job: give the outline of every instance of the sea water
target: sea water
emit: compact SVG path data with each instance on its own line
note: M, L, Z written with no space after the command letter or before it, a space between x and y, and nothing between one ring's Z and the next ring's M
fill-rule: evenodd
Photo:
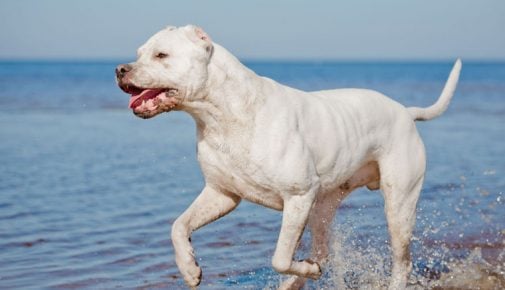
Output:
M185 285L176 267L169 233L172 223L199 193L204 184L195 154L195 124L189 116L181 112L173 112L148 120L138 119L127 109L128 97L116 87L113 68L123 61L73 62L0 62L0 289L184 289ZM505 282L505 63L468 63L464 62L460 83L448 111L438 119L417 124L426 146L428 159L426 178L418 206L417 221L411 248L414 268L409 279L409 289L504 289ZM280 226L281 213L244 201L234 212L194 233L192 238L198 261L204 271L200 289L274 289L284 277L272 271L271 260ZM285 84L305 90L356 87L376 89L407 106L428 106L437 99L452 66L450 62L412 63L266 62L245 62L256 72ZM387 286L391 262L383 199L380 192L360 189L344 201L336 216L331 243L331 255L320 280L309 282L305 289L380 289ZM309 235L304 235L296 258L308 258Z

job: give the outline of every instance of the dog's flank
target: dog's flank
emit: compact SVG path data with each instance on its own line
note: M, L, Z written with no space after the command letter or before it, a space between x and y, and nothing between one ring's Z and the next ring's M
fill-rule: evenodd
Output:
M401 289L405 287L411 268L409 245L415 221L417 202L425 174L425 150L413 120L428 120L444 113L455 90L462 62L457 61L438 101L428 108L407 108L376 91L361 89L341 89L311 92L305 92L282 85L270 79L256 75L224 48L214 43L202 29L194 26L176 28L170 27L155 34L140 48L136 62L118 67L116 73L119 86L126 92L132 94L130 106L137 117L148 118L173 110L187 111L197 123L197 155L205 180L205 187L188 209L172 225L172 238L177 264L187 285L194 287L201 283L202 272L196 261L190 238L192 232L230 212L244 199L278 210L283 210L282 225L272 261L273 268L281 273L295 275L280 285L280 289L296 289L302 287L307 278L318 279L328 255L328 234L336 210L344 198L357 187L366 186L370 189L382 189L385 201L385 211L391 240L392 262L390 289ZM293 261L298 242L307 224L312 234L311 259Z

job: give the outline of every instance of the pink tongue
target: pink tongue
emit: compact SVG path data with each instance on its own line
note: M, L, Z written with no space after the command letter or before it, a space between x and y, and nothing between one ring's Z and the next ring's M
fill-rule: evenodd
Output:
M140 105L141 105L142 101L144 100L148 100L154 98L163 91L159 89L146 89L144 90L138 94L134 95L131 96L129 103L129 108L133 109Z

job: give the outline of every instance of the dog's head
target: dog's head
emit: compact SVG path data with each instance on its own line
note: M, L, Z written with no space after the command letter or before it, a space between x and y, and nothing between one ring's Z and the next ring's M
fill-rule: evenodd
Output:
M129 106L137 116L144 118L150 118L160 113L176 109L183 103L200 97L207 81L207 69L212 53L213 45L209 36L199 27L189 25L181 28L168 27L155 34L143 45L137 50L137 60L131 63L119 65L116 69L116 79L119 86L122 90L131 95Z

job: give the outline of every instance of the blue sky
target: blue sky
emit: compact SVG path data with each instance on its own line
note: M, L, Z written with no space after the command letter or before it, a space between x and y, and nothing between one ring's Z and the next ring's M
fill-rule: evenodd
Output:
M505 0L333 0L313 0L309 1L287 0L260 0L256 1L224 0L203 1L189 0L180 1L158 0L135 1L131 0L0 0L0 59L75 58L82 59L133 58L137 47L155 32L169 24L181 26L190 23L202 26L216 42L220 43L241 58L254 59L321 59L344 60L422 60L453 59L458 56L468 60L505 60Z

